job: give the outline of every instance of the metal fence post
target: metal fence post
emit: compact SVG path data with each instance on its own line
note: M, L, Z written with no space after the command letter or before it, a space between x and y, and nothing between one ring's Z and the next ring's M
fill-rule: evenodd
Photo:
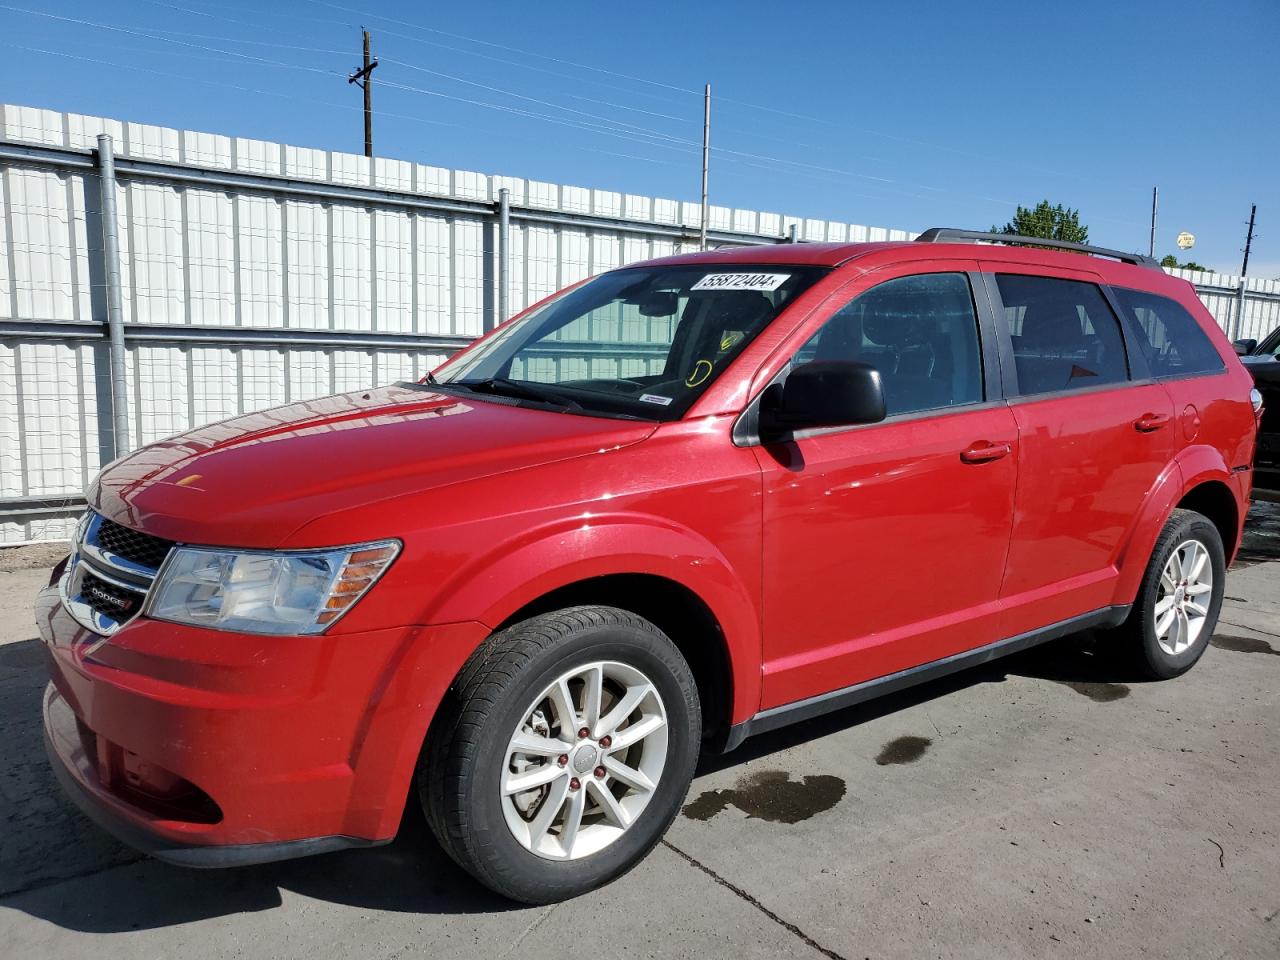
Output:
M1229 339L1236 340L1241 338L1244 325L1244 317L1246 302L1247 280L1245 277L1241 277L1238 289L1238 298L1233 327L1233 331Z
M509 267L510 197L508 188L500 188L499 193L498 216L498 262L497 281L498 285L497 308L497 323L501 324L509 318Z
M115 458L123 455L129 447L128 417L126 403L125 361L126 357L123 326L116 198L116 183L113 144L111 135L101 134L97 136L101 202L101 217L103 233L103 251L109 345L113 435L112 440L112 453Z

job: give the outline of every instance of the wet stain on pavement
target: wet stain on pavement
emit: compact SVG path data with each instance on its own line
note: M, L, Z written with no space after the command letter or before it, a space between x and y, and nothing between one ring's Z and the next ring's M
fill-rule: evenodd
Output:
M789 773L782 771L760 771L742 777L735 787L704 792L684 807L684 816L706 822L732 804L750 818L789 824L799 823L834 807L846 794L845 780L827 775L809 775L800 780L791 780Z
M1271 644L1264 640L1243 636L1219 634L1211 637L1210 643L1216 648L1237 652L1267 654L1280 657L1280 650L1275 649Z
M925 753L933 741L928 738L917 736L902 736L885 743L876 758L876 764L881 765L889 765L913 763L919 760Z
M1078 693L1096 702L1102 703L1111 702L1128 697L1131 691L1129 686L1120 683L1106 682L1057 681Z

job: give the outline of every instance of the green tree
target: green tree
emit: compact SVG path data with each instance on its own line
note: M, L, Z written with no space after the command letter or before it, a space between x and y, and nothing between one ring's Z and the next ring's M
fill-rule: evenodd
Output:
M1209 269L1193 261L1179 262L1175 255L1169 254L1162 258L1160 265L1166 268L1176 268L1185 269L1202 272L1207 272Z
M1088 228L1080 223L1078 210L1066 208L1060 204L1053 207L1047 199L1042 201L1033 208L1025 208L1019 205L1013 218L1002 227L992 226L991 233L1035 237L1082 244L1088 243Z

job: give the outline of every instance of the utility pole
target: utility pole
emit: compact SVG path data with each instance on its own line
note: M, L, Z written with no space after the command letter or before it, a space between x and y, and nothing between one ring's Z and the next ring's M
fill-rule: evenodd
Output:
M1256 212L1256 203L1251 206L1251 212L1246 239L1246 243L1243 251L1244 255L1241 273L1242 278L1247 275L1247 270L1250 253L1251 243L1253 238Z
M1150 235L1149 256L1154 257L1156 250L1156 243L1158 200L1158 187L1153 187L1153 192Z
M348 83L354 83L363 90L364 110L364 156L372 158L373 152L372 103L371 94L372 72L378 65L378 61L371 58L370 35L367 30L362 30L363 36L363 65L361 69L351 74L348 79Z
M708 217L709 213L708 202L708 179L710 136L711 84L706 84L704 91L704 114L701 183L701 215L700 250L707 250Z

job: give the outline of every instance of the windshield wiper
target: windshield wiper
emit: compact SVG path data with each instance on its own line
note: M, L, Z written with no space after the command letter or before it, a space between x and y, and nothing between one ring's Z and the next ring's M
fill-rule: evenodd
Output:
M501 377L492 377L478 380L461 380L451 381L452 385L460 386L478 392L485 392L497 395L556 405L572 411L582 411L583 407L579 402L565 395L523 382Z

